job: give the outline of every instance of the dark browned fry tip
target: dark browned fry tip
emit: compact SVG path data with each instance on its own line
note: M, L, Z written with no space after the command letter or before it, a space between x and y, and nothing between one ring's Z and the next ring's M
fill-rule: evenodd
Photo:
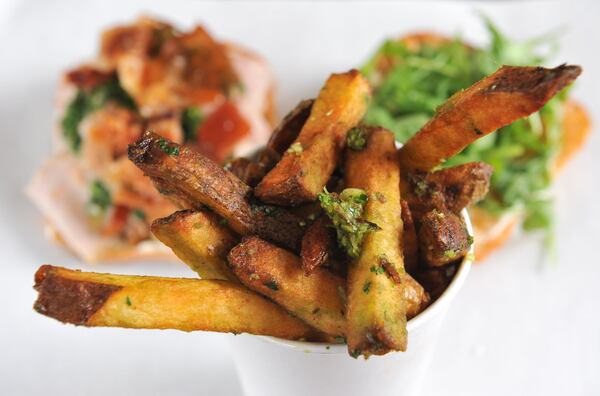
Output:
M150 131L146 131L137 141L133 143L128 146L128 157L134 164L138 165L148 163L152 163L157 162L157 158L152 154L153 145L161 139L160 135L158 135Z
M546 101L575 80L581 74L582 70L581 66L563 64L555 68L532 67L502 66L486 90L492 92L513 92L517 91L529 93L538 100L542 101Z
M288 113L272 133L266 146L267 149L272 150L280 155L282 155L294 141L308 118L312 109L314 103L314 99L310 99L308 100L302 100L293 110Z
M39 313L66 323L78 325L85 325L90 317L100 309L113 292L120 290L121 286L110 285L70 279L62 276L51 266L45 265L38 270L35 276L35 289L39 292L38 297L33 308Z

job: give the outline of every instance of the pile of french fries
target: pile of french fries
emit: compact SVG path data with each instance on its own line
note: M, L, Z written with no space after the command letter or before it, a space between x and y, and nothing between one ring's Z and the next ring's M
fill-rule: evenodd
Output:
M451 168L440 168L444 161L475 140L538 109L579 75L580 67L563 65L553 69L534 67L505 67L449 99L431 120L399 151L392 134L383 128L360 125L370 99L370 87L357 70L331 75L315 100L302 101L277 127L267 144L251 158L237 158L222 167L187 147L177 145L150 131L129 148L129 158L152 179L158 189L183 209L153 223L151 232L202 278L180 279L88 273L45 265L36 272L35 287L39 294L34 308L40 313L75 325L246 333L317 342L346 342L351 357L375 355L407 349L406 323L442 294L473 241L459 212L486 196L492 169L484 163L470 163Z

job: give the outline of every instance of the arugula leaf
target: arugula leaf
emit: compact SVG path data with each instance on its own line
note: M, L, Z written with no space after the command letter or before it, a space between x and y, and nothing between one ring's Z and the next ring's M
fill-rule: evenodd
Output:
M479 48L470 47L458 36L445 43L433 46L426 44L416 50L410 49L400 41L389 40L383 43L371 59L362 67L362 71L374 88L373 99L364 120L366 124L383 126L393 131L398 141L404 143L434 115L437 108L456 92L465 88L498 69L502 64L521 65L539 65L558 49L555 33L522 42L510 41L488 18L483 17L491 40L487 46ZM519 207L525 211L524 229L543 229L551 233L552 219L552 200L546 195L551 182L551 164L560 147L561 134L562 106L567 96L566 89L542 108L539 112L505 127L475 142L443 165L447 167L474 161L482 161L491 164L494 168L489 195L479 204L496 215Z

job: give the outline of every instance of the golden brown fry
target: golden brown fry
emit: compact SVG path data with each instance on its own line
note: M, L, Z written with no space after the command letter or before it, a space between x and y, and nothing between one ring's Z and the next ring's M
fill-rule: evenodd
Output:
M292 253L268 243L257 237L247 237L228 254L229 263L241 282L251 289L273 300L285 308L291 313L318 329L332 336L343 336L345 332L344 305L343 294L344 279L331 273L323 268L317 268L307 277L301 267L300 259Z
M162 137L151 132L146 132L139 141L129 147L129 158L153 180L159 189L170 197L175 197L176 202L188 208L197 208L205 205L224 218L232 229L242 235L255 234L294 250L299 249L301 239L304 231L301 219L282 208L251 204L248 199L251 189L231 173L200 154L186 147L182 147L166 140Z
M402 277L406 276L399 242L402 237L402 227L400 199L400 170L396 157L395 141L392 133L384 129L368 128L366 146L360 151L346 150L346 187L363 189L370 198L364 207L363 219L376 224L382 229L366 234L360 255L349 267L347 282L348 295L347 310L347 339L349 352L352 356L378 354L384 354L390 351L405 351L407 343L407 303L404 298Z
M102 274L76 271L45 265L38 270L35 277L35 289L40 293L34 306L37 312L65 323L88 326L160 329L174 329L186 331L208 331L257 334L274 336L288 339L315 338L316 331L287 313L280 307L240 285L221 280L203 280Z
M450 211L434 209L423 216L421 222L418 234L421 257L425 264L431 266L442 266L460 259L466 255L470 247L472 240L461 218Z
M332 254L331 254L336 245L335 234L335 230L331 227L331 223L327 217L321 216L312 223L303 236L301 248L302 267L308 276L316 268L325 265Z
M557 93L577 78L581 71L580 66L562 65L555 68L504 66L491 75L476 83L467 89L457 93L439 108L435 116L398 151L403 172L411 173L416 171L428 172L462 150L475 140L538 110Z
M220 223L219 218L213 213L205 209L198 210L185 210L176 212L165 218L158 219L153 222L151 229L153 234L163 243L172 249L174 253L203 279L221 279L237 282L237 278L231 271L227 263L227 253L238 241L238 237L224 225Z
M365 114L370 96L370 89L367 82L358 71L352 70L346 73L330 75L313 106L309 117L298 137L285 153L280 161L264 178L256 188L255 195L265 202L283 205L292 205L315 200L329 179L337 163L341 150L344 145L347 131L358 123Z

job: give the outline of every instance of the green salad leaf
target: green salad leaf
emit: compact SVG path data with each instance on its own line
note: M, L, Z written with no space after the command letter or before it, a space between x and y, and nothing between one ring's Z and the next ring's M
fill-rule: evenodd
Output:
M502 65L542 65L557 49L557 40L552 34L522 42L510 41L489 19L483 18L491 40L487 46L476 48L468 45L458 36L445 43L434 46L425 44L415 51L396 39L386 41L363 67L362 71L374 88L373 99L364 120L366 124L383 126L394 132L397 140L404 143L434 115L437 108L456 92L469 86L498 69ZM552 201L548 191L551 181L551 164L560 147L562 114L562 106L567 96L566 89L549 102L538 112L503 128L473 143L462 152L447 161L445 167L476 161L487 162L494 167L490 192L480 205L492 213L499 214L516 209L524 211L524 229L545 229L551 236L552 218Z
M79 126L85 117L95 111L101 108L110 101L127 108L135 110L136 108L135 102L119 84L118 80L114 78L103 84L97 86L88 90L79 90L74 98L69 104L61 121L63 134L72 152L77 153L81 145L81 137L79 133Z

